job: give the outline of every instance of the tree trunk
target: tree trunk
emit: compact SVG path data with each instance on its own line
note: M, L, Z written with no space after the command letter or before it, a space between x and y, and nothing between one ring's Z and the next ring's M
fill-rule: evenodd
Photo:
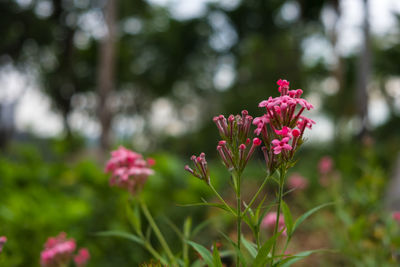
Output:
M112 92L115 88L115 75L116 35L116 24L117 0L107 0L104 10L104 15L107 28L107 33L100 42L98 73L98 114L101 127L100 145L103 150L109 150L111 143L111 132L112 112L110 108L109 100Z
M364 9L363 32L363 45L362 50L360 54L359 62L356 97L356 102L357 114L361 122L361 128L358 136L362 138L368 135L369 124L368 117L368 95L367 88L371 73L371 57L370 34L369 13L368 0L364 0Z

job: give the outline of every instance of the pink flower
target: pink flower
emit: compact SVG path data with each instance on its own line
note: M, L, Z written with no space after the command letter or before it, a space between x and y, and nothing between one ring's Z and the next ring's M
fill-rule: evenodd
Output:
M1 254L4 245L7 241L7 238L5 236L1 236L0 239L0 252Z
M392 218L400 224L400 211L397 211L395 212L392 213Z
M155 163L154 159L144 160L141 154L131 151L121 146L116 150L111 152L111 159L107 162L105 170L107 173L111 173L110 184L123 188L127 189L131 194L135 194L139 190L142 188L148 177L154 173L154 172L150 167L154 165Z
M277 212L270 212L266 214L266 215L263 219L261 225L262 228L267 229L273 231L275 227L277 218ZM279 218L278 227L278 231L282 231L285 227L285 223L284 218L282 214L280 214ZM286 235L286 229L285 229L282 234L285 235Z
M290 128L286 126L285 126L281 129L283 130L275 130L275 133L283 137L289 137L291 139L293 137L291 128Z
M74 239L66 239L66 233L62 232L56 237L50 237L45 244L44 249L41 253L41 267L57 267L65 265L69 263L76 248L76 244Z
M320 174L325 175L329 173L333 170L333 161L331 157L329 156L325 156L321 158L318 164L318 167Z
M254 132L257 136L261 136L265 145L263 149L264 156L266 161L268 170L271 172L277 168L283 161L291 160L299 147L303 142L303 135L306 128L311 129L314 121L302 115L304 111L312 109L313 105L301 97L303 93L302 89L293 90L289 90L289 82L285 80L280 79L277 83L279 87L280 96L276 97L270 97L266 100L260 102L258 107L263 107L267 110L264 115L253 120L253 124L257 126ZM275 155L281 154L283 151L283 156L278 159Z
M292 146L288 144L289 140L289 137L286 137L281 140L275 139L271 142L273 146L274 154L279 154L284 150L290 151L292 148Z
M86 266L87 263L90 258L90 254L87 248L81 248L78 252L78 254L74 257L74 261L77 266L78 267L82 267Z
M73 257L77 267L84 267L89 259L90 257L89 251L86 248L80 249L77 255L73 255L76 249L76 243L74 239L67 239L66 233L62 232L57 236L48 238L44 246L44 249L41 253L40 262L42 267L60 267L67 266L71 261Z
M303 190L307 188L309 183L308 180L299 174L297 173L293 173L288 179L288 187L291 189L296 189Z

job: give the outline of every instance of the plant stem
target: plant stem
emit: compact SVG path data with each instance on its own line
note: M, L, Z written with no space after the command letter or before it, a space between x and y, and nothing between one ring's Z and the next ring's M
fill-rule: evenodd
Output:
M282 165L280 169L279 188L278 200L277 213L275 227L274 231L274 235L276 235L278 233L279 229L279 222L281 205L283 192L283 188L286 172L286 166L284 165ZM272 250L272 262L273 264L275 253L277 240L275 240Z
M255 235L255 238L257 246L257 251L261 250L260 249L260 241L259 226Z
M241 222L242 218L241 211L241 176L239 173L237 176L237 188L236 192L237 198L237 237L237 244L238 250L240 253L241 247ZM239 253L238 253L236 261L237 262L237 266L240 267L240 260Z
M270 176L267 176L264 180L263 182L256 193L253 197L252 199L242 214L242 216L246 216L246 214L248 210L249 209L250 209L252 205L257 198L258 196L261 192L263 188L268 180Z
M162 234L151 215L145 203L142 199L139 198L139 201L143 212L153 230L159 241L161 245L162 246L171 262L172 267L173 266L177 266L177 264L175 262L175 258L167 243L164 238Z
M224 200L216 190L211 183L209 185L212 190L217 197L224 205L234 216L237 216L237 214Z

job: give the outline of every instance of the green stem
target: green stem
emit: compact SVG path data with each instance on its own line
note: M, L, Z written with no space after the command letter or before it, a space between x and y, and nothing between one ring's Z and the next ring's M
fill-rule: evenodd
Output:
M237 214L224 200L216 190L211 183L209 185L212 190L217 197L224 205L234 216L237 216Z
M260 241L259 226L256 233L255 232L255 236L257 247L257 251L261 250L260 249Z
M153 230L159 241L161 245L162 246L171 262L172 267L173 266L177 266L177 264L175 262L175 258L167 243L164 238L162 234L151 215L145 203L142 199L139 198L139 201L143 212Z
M282 201L283 189L284 182L286 171L286 166L283 165L280 170L279 189L278 200L277 213L275 227L274 231L274 235L276 235L278 233L280 213L281 205ZM272 250L272 262L273 264L275 254L276 246L277 241L275 239Z
M237 197L237 244L238 250L240 253L241 247L241 222L242 218L241 211L241 181L240 173L237 177L237 191L236 189ZM239 253L238 253L236 261L237 262L237 266L240 267L240 261Z
M257 198L258 196L261 192L263 188L268 180L270 176L267 176L264 180L263 182L256 193L253 197L249 204L246 208L242 214L242 217L246 215L247 212L251 207L254 202Z

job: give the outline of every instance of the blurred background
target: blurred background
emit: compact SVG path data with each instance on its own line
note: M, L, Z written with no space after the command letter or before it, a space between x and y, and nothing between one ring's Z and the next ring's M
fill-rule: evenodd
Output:
M335 201L335 207L320 213L305 227L291 249L333 248L340 252L333 254L322 254L311 258L301 266L397 266L400 254L399 226L391 219L391 212L400 208L400 1L394 0L128 0L0 0L0 235L6 235L9 240L0 259L1 266L39 266L39 254L47 237L65 231L77 240L79 246L88 246L92 256L90 266L135 266L150 259L149 255L137 245L126 240L94 236L95 232L113 229L131 231L125 212L127 196L121 190L110 188L103 167L111 149L123 145L157 159L156 175L149 179L144 194L158 221L163 225L163 217L171 218L180 227L185 217L192 216L195 226L210 217L216 217L199 240L207 247L220 238L218 229L234 229L234 223L216 210L178 207L211 195L202 183L184 173L183 167L191 155L204 151L210 160L215 184L227 198L234 197L229 189L228 174L219 163L214 150L219 137L211 117L220 114L237 114L245 108L255 117L263 113L257 103L278 94L276 82L280 78L290 80L292 89L303 88L306 99L316 107L310 115L317 123L307 136L308 141L299 153L296 172L308 181L308 187L288 196L295 215L324 202ZM261 154L248 171L249 198L265 174ZM317 168L321 158L332 162L328 175ZM171 243L177 242L173 232L165 225L166 234ZM273 184L267 191L273 196Z

